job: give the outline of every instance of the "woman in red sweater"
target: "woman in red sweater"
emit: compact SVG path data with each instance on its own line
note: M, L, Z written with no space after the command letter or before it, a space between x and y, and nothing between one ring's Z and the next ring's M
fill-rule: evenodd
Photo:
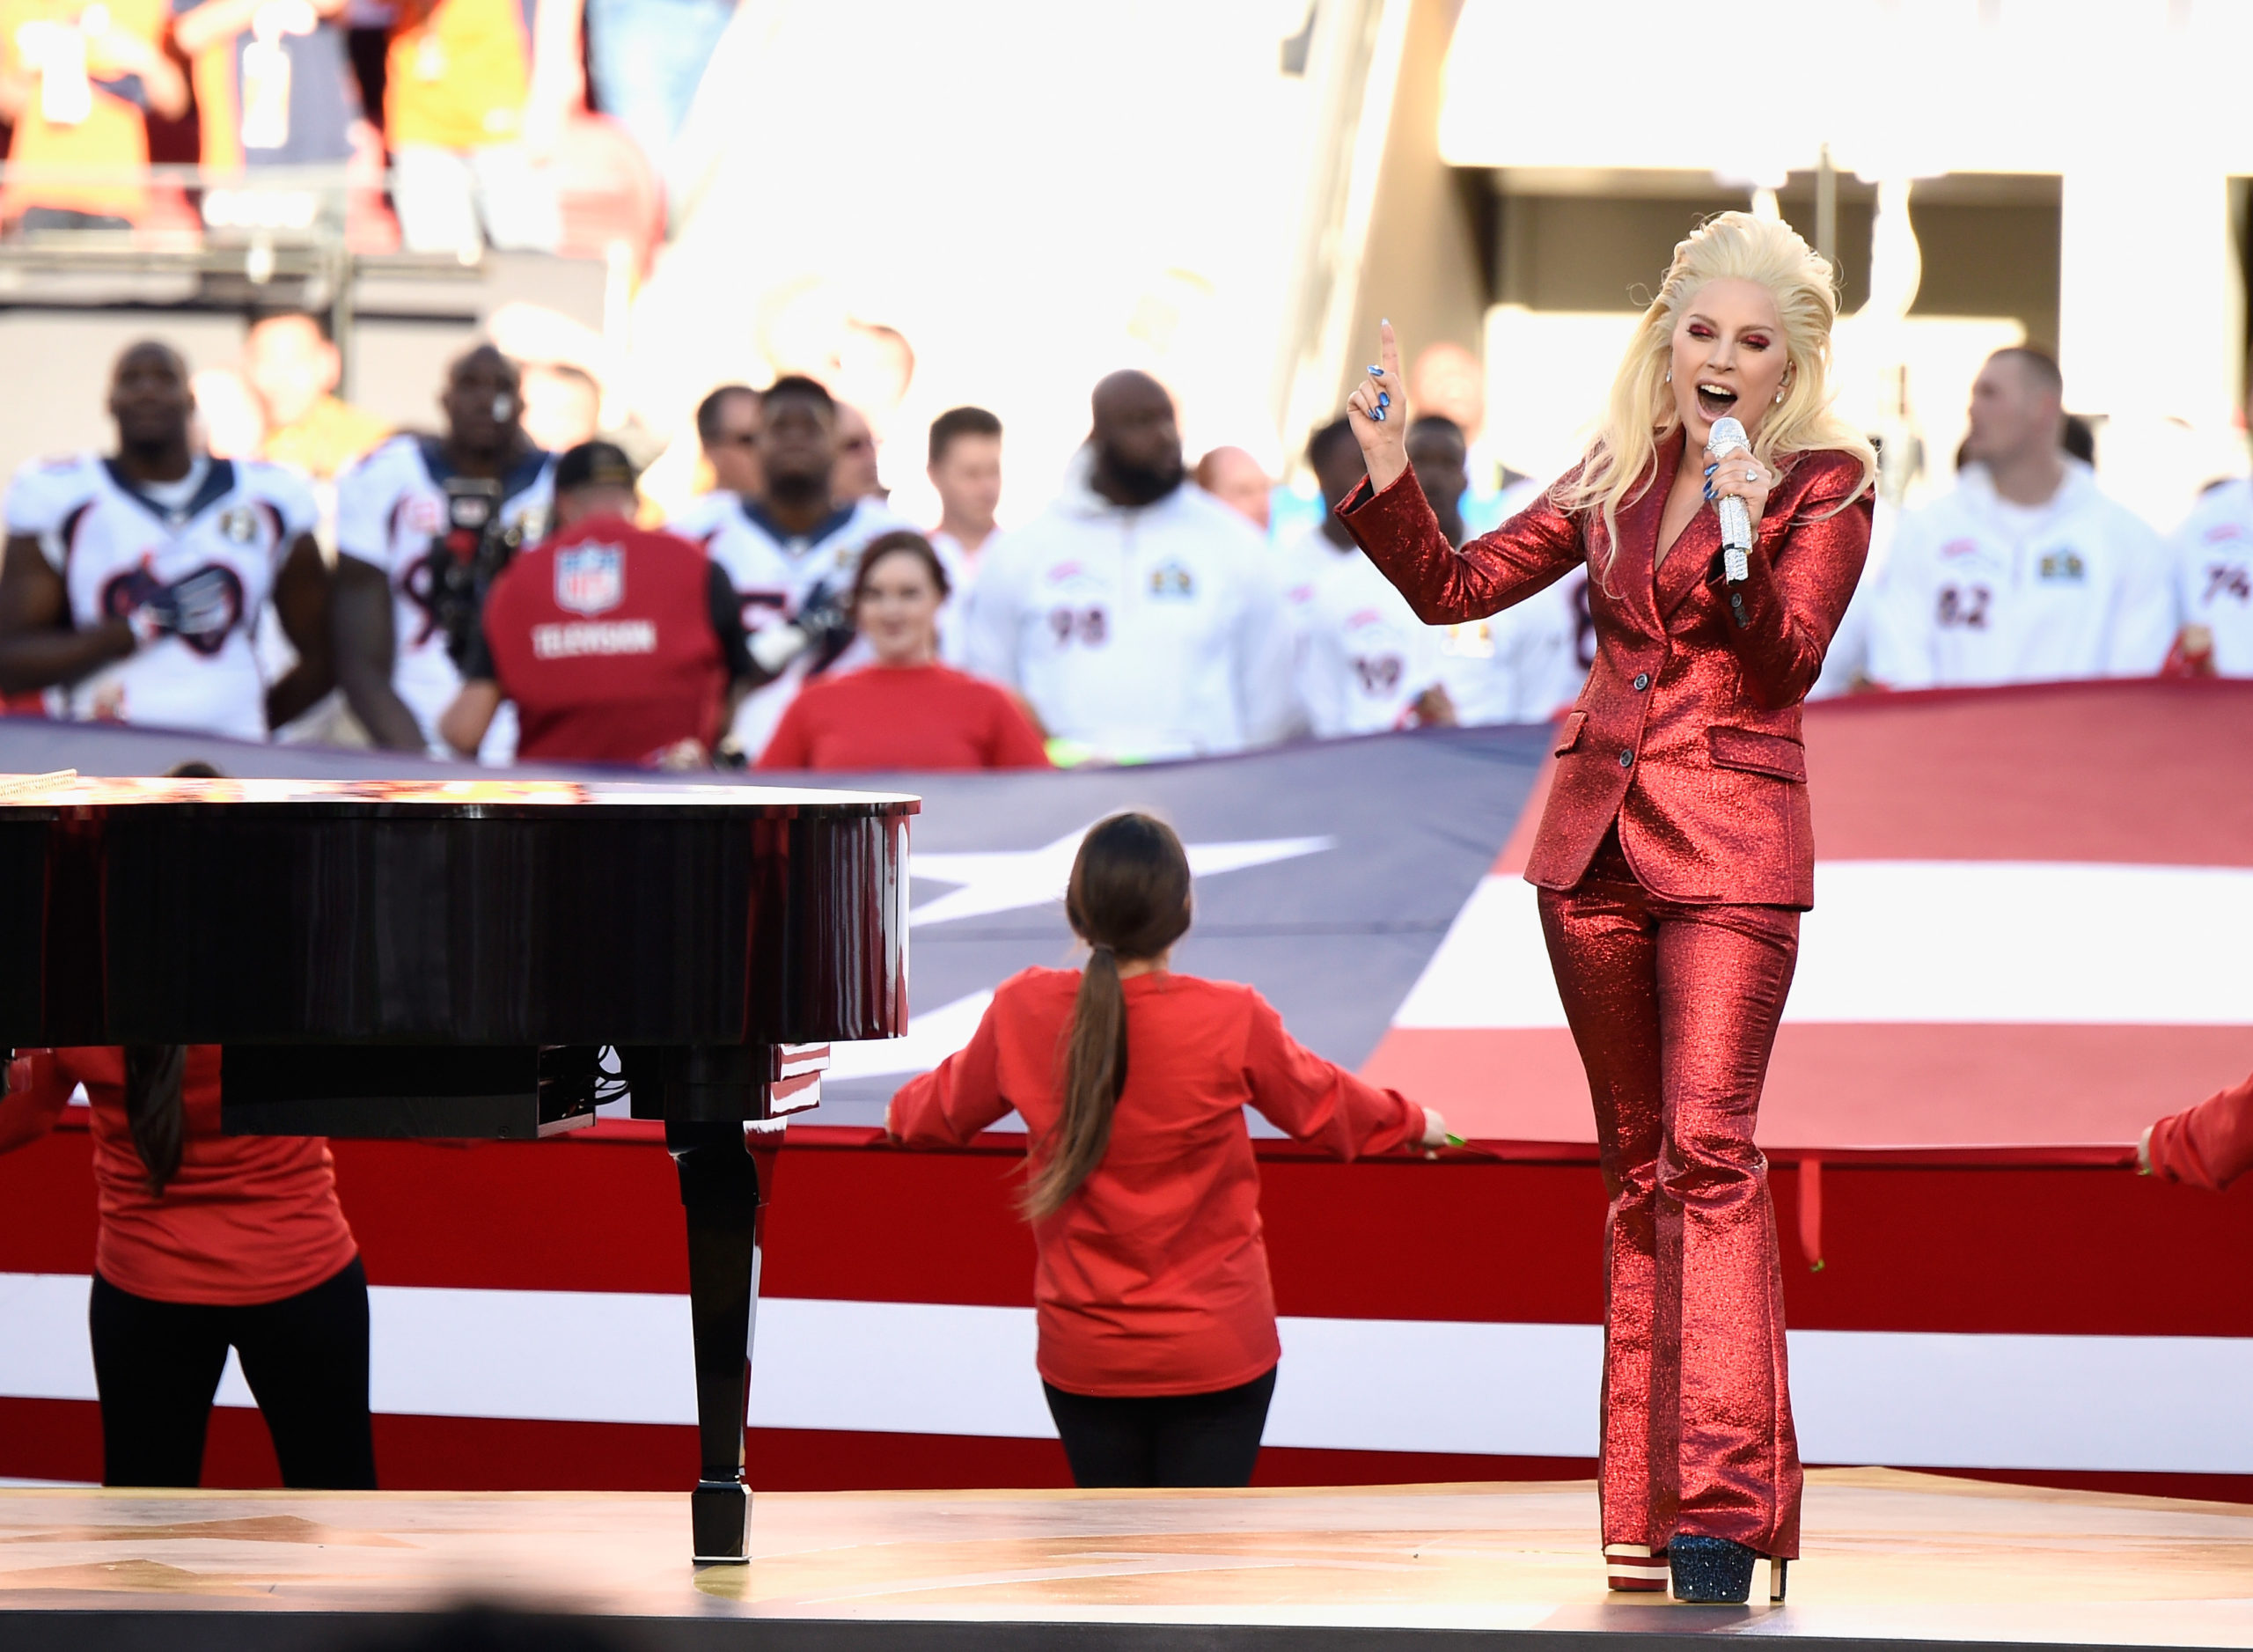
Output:
M878 537L867 546L857 566L853 598L854 623L876 656L872 666L812 679L789 706L755 766L760 769L871 770L1046 767L1048 761L1041 737L1017 701L1001 687L938 663L937 616L950 587L940 558L923 534L900 530Z
M0 1153L46 1134L81 1083L90 1100L99 1216L89 1318L102 1422L105 1484L171 1487L199 1485L209 1413L231 1345L266 1420L286 1487L371 1490L376 1483L369 1403L369 1304L364 1273L336 1196L332 1156L321 1138L223 1135L220 1115L220 1046L138 1046L31 1051L14 1062L0 1111Z
M909 1147L961 1145L1014 1109L1024 1119L1030 1148L1024 1208L1034 1227L1039 1374L1076 1483L1082 1487L1249 1485L1281 1352L1259 1211L1259 1175L1243 1111L1247 1103L1292 1135L1342 1156L1445 1142L1442 1118L1391 1090L1376 1089L1298 1046L1253 988L1171 973L1169 951L1191 925L1191 873L1178 837L1161 821L1129 812L1099 822L1085 837L1068 880L1067 918L1091 952L1084 972L1031 968L1002 984L968 1046L896 1094L886 1124L892 1139Z

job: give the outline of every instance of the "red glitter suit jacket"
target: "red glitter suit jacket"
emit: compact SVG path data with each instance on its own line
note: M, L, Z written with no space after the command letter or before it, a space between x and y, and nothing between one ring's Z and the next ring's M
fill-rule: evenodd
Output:
M1718 515L1700 509L1654 575L1660 518L1684 437L1678 431L1660 444L1655 481L1618 511L1618 554L1606 571L1607 536L1595 510L1567 515L1544 496L1497 530L1457 549L1448 544L1410 470L1376 494L1366 481L1338 507L1350 532L1427 623L1459 622L1489 616L1587 562L1597 652L1589 681L1558 732L1556 775L1525 875L1534 885L1563 891L1579 882L1615 818L1629 862L1651 893L1686 903L1811 907L1814 853L1800 707L1857 584L1868 548L1873 505L1868 493L1839 509L1862 481L1859 459L1829 449L1792 455L1769 496L1745 583L1731 594L1720 580Z

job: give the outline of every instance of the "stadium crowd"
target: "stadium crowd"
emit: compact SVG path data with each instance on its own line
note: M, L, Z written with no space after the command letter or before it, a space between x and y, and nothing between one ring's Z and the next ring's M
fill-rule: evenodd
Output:
M599 189L621 165L635 176L627 192L658 200L688 108L734 10L732 0L0 0L0 124L10 128L0 226L6 232L193 229L198 216L178 185L150 176L151 161L198 162L215 179L254 181L259 168L340 168L356 250L473 255L481 246L553 253L567 242L565 195Z
M1186 462L1172 398L1146 373L1118 371L1093 387L1089 433L1054 499L1000 529L1005 432L990 412L958 407L931 422L926 455L939 519L909 522L887 502L867 421L811 375L712 390L694 418L702 491L668 518L642 494L625 452L592 436L591 407L560 454L535 439L528 369L487 342L451 363L436 434L397 433L335 398L336 354L311 317L278 314L251 327L241 381L258 403L255 445L228 449L179 354L158 341L127 349L110 379L116 449L27 463L9 485L0 592L0 685L15 709L261 738L277 730L505 763L517 757L688 767L712 762L860 770L1174 759L1421 725L1544 720L1578 694L1593 643L1581 570L1501 615L1447 628L1421 625L1331 515L1273 483L1241 448ZM2167 537L2109 497L2090 462L2070 450L2061 374L2044 352L2000 349L1978 373L1955 486L1917 510L1880 510L1879 547L1832 649L1821 694L2175 673L2253 676L2253 483L2219 481ZM1477 447L1477 407L1448 395L1449 346L1412 378L1409 459L1448 535L1458 545L1535 498L1538 482L1501 476ZM1347 495L1362 465L1343 418L1312 432L1303 455L1326 507Z

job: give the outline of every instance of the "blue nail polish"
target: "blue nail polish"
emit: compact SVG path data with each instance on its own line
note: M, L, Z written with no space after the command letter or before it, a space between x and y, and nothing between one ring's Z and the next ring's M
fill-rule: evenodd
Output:
M1370 365L1366 370L1369 375L1375 378L1383 378L1383 371L1381 366Z
M1710 464L1704 468L1704 474L1707 477L1714 475L1718 468L1718 464Z
M1391 406L1389 393L1381 393L1378 400L1380 407Z
M1379 407L1374 415L1376 422L1384 422L1386 415L1383 407Z
M1704 489L1704 496L1706 500L1710 501L1714 498L1714 491L1711 484L1707 483Z

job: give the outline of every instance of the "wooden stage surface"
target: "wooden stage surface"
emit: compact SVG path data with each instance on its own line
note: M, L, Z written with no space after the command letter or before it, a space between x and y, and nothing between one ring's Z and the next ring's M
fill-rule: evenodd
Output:
M1432 1648L1476 1637L1559 1648L1606 1636L1619 1652L1684 1647L1715 1633L1751 1634L1813 1645L1986 1643L2022 1647L2253 1647L2253 1507L2021 1488L1888 1471L1835 1469L1809 1475L1805 1546L1784 1608L1684 1607L1660 1597L1607 1596L1596 1553L1594 1489L1585 1482L1182 1494L1012 1492L766 1494L755 1502L754 1564L698 1570L688 1565L686 1496L626 1494L128 1494L61 1488L0 1491L0 1648L403 1648L422 1626L390 1616L481 1600L547 1612L591 1612L619 1648Z

